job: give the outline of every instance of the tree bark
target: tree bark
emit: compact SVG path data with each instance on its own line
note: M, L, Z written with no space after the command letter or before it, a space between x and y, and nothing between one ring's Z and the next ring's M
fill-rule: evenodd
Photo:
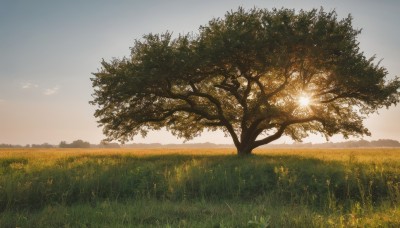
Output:
M243 146L243 144L238 147L237 148L237 154L240 156L247 156L252 154L252 150L255 148L250 144L244 144Z

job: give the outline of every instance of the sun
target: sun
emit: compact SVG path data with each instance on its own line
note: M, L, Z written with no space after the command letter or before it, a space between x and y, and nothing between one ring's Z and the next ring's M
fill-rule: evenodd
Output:
M306 96L302 95L304 96L300 96L298 101L300 105L300 106L304 107L309 106L310 102L311 102L310 97Z

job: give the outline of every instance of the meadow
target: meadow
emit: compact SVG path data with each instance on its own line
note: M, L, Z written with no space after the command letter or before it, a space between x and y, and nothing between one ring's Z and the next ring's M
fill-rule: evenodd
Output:
M377 148L375 149L264 149L256 150L253 156L237 157L232 149L0 149L0 227L400 227L400 149Z

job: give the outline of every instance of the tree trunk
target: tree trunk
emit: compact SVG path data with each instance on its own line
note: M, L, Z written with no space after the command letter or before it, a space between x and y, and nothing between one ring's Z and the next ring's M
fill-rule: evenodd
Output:
M253 149L252 145L248 144L244 144L246 145L242 145L238 147L237 148L237 154L240 156L246 156L251 155Z

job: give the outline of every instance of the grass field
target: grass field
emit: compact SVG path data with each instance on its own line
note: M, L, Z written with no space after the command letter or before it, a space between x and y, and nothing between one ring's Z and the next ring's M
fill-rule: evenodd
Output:
M256 150L254 156L244 157L237 157L231 149L0 149L0 227L400 227L400 149L382 149L274 149Z

